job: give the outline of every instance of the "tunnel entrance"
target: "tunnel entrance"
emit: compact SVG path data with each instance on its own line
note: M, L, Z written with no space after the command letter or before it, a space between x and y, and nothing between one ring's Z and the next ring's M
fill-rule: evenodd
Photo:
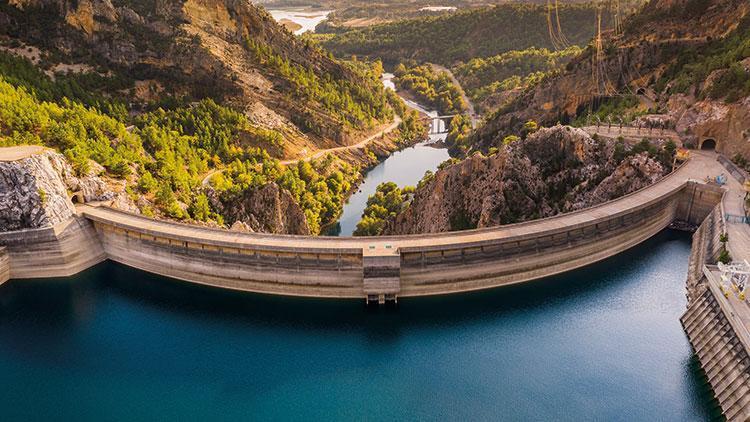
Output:
M73 193L70 199L73 204L81 204L85 203L85 199L83 193L79 191Z
M716 148L716 141L710 138L705 140L701 143L700 149L703 150L714 151Z

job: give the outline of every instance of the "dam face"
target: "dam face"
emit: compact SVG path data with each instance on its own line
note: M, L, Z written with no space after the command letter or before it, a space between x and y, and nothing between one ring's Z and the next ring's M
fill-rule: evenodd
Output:
M721 199L723 191L719 188L679 179L675 173L652 187L596 207L551 218L488 229L431 235L367 238L323 238L236 233L149 219L103 207L79 206L77 217L53 228L1 233L0 241L7 249L11 278L27 278L68 276L107 259L146 271L191 282L236 290L285 295L338 298L361 298L381 302L399 297L445 294L475 290L539 279L594 263L628 249L649 238L678 220L698 225Z
M53 227L0 233L0 283L10 279L61 277L72 275L107 259L156 274L214 287L271 294L335 298L366 298L368 302L396 301L398 297L448 294L489 288L543 278L595 263L641 243L677 221L679 226L699 227L694 236L687 277L688 309L681 321L724 414L731 420L743 420L750 415L750 333L732 311L738 309L719 288L718 275L711 267L720 252L719 236L737 229L726 226L724 204L728 202L725 188L693 181L707 172L717 172L714 161L701 156L649 187L598 206L545 219L485 229L425 235L365 238L332 238L239 233L155 220L104 207L78 206L76 216ZM732 186L731 197L736 203L737 186Z

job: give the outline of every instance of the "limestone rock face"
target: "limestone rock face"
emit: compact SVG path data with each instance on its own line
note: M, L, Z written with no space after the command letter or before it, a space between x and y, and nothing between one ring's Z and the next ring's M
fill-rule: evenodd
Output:
M106 179L100 176L105 173L105 169L100 165L94 161L90 161L91 168L87 174L82 176L76 176L72 168L62 154L49 151L46 154L55 171L61 176L68 190L74 193L80 192L83 196L84 202L109 202L109 206L125 211L140 214L140 209L129 197L125 191L125 180L118 180Z
M50 149L21 160L10 162L0 162L0 231L5 231L49 227L66 220L75 214L75 208L71 200L73 194L80 192L85 202L93 202L108 201L110 206L127 212L140 213L139 209L128 196L124 189L125 181L106 181L99 175L104 169L92 162L92 170L85 176L77 177L72 168L63 155Z
M592 190L582 195L582 199L573 206L578 209L588 207L611 200L643 188L652 184L661 178L664 173L664 169L661 163L652 159L644 153L625 159L612 173L603 180Z
M257 189L249 189L237 196L220 198L215 192L211 191L207 195L215 208L226 218L226 222L233 230L285 234L310 235L310 230L304 212L294 199L287 191L282 189L275 183L269 183Z
M12 162L0 162L0 231L8 231L49 227L66 220L75 214L75 210L68 196L67 189L64 181L53 165L53 160L57 158L55 153L50 151L42 154L33 155L27 158Z
M591 206L639 189L659 179L665 173L661 164L644 155L631 156L619 163L613 157L614 143L594 139L582 130L564 126L543 129L490 157L476 155L437 172L432 180L418 189L410 206L389 223L385 230L387 234L431 233L499 225L546 217Z
M736 103L728 104L721 100L706 100L696 101L691 97L683 95L671 97L668 105L671 114L675 119L677 132L685 137L687 142L698 148L701 141L708 138L714 139L717 143L717 150L727 156L731 157L736 154L740 154L750 158L750 97L745 98Z

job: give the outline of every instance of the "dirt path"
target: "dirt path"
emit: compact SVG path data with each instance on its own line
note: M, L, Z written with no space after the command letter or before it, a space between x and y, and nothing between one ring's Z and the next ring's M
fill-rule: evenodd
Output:
M328 154L333 153L351 150L362 149L372 142L396 130L402 121L401 116L395 115L392 123L385 128L355 144L351 145L319 150L313 153L300 158L280 161L281 164L286 165L297 163L299 161L308 161L322 157ZM226 169L213 169L206 175L202 181L202 186L207 186L212 176L219 172L223 172Z

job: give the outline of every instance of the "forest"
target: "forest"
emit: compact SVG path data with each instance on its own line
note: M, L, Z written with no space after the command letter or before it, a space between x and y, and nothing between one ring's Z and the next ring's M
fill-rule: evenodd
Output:
M428 65L421 65L408 67L401 63L396 68L394 72L395 77L394 82L400 88L413 94L420 103L437 110L441 114L459 114L467 111L467 106L462 98L460 88L454 84L448 74L442 71L437 71Z
M411 19L347 31L323 39L323 45L337 56L346 57L353 55L377 58L394 65L406 58L421 62L432 62L451 67L458 62L467 62L476 57L489 57L513 50L524 50L532 47L554 49L548 30L546 6L508 4L479 9L474 9L441 16ZM596 9L593 3L561 5L559 12L562 31L571 45L584 45L594 36L596 25ZM612 19L605 10L603 21L606 26Z
M357 225L354 236L376 236L382 233L388 220L396 216L403 208L407 206L416 188L408 186L400 189L394 182L386 182L379 185L376 189L376 193L370 196L367 201L367 206L363 212L363 216Z
M119 81L83 75L60 76L53 79L25 59L0 52L0 146L35 144L56 148L65 155L78 175L86 175L96 171L91 162L103 165L106 177L126 180L128 193L144 214L224 224L224 219L210 204L202 186L202 180L211 169L226 168L211 180L215 188L225 198L266 183L276 183L291 194L303 209L312 233L318 235L320 228L336 219L352 185L360 178L359 169L333 157L285 166L269 154L284 142L284 133L252 124L241 112L209 99L162 108L129 116L123 99L109 97L84 87L95 83L104 91ZM273 55L265 55L297 85L299 95L317 99L334 110L350 125L371 124L374 120L391 116L394 108L404 114L400 137L402 142L424 130L418 119L406 111L399 99L368 91L367 87L327 78L321 79ZM373 106L361 106L371 99ZM352 66L371 66L360 63Z
M481 57L473 58L469 62L456 65L452 70L466 92L480 112L486 112L498 107L503 101L502 94L512 90L529 88L539 82L551 72L560 70L574 57L581 53L582 49L577 46L572 46L563 50L557 51L533 47L523 50L514 50L490 57Z
M732 34L724 38L713 40L707 45L696 48L683 50L679 52L677 59L669 67L656 84L657 90L661 91L669 86L669 93L688 93L692 88L699 98L724 99L728 104L750 95L750 73L741 62L750 56L750 18L746 17ZM702 90L697 89L714 71L718 71L711 85ZM672 53L668 50L665 54Z

